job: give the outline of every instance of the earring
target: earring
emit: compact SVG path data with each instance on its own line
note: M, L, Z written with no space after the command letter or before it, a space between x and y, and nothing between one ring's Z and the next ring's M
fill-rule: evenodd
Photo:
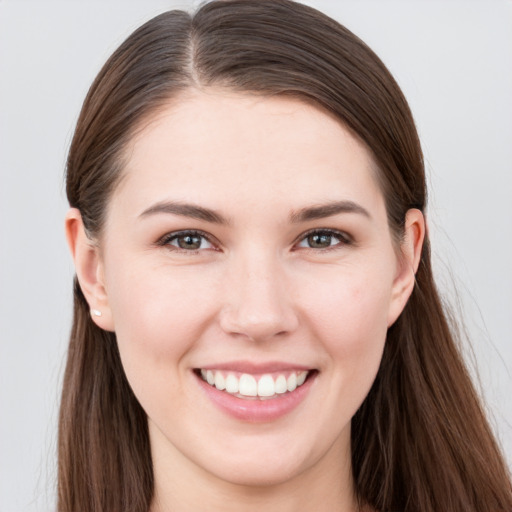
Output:
M91 309L91 313L93 316L100 317L102 316L102 312L96 309Z

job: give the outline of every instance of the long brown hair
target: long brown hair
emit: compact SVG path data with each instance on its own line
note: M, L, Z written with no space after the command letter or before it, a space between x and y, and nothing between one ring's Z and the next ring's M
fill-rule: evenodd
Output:
M359 38L333 20L311 8L285 0L238 0L209 2L192 15L177 10L161 14L135 31L109 59L90 88L79 118L67 161L67 193L70 205L80 210L88 235L99 239L109 198L122 174L124 147L144 120L185 88L213 86L264 95L291 95L330 111L366 145L377 163L379 180L386 202L390 228L399 240L408 208L426 209L426 189L422 152L412 116L403 94L382 62ZM424 245L414 291L401 316L389 330L382 363L372 389L352 421L352 468L358 499L380 511L427 512L495 512L512 510L511 479L464 365L433 280L428 238ZM58 512L148 512L153 494L153 477L146 415L132 392L123 371L114 334L100 330L90 319L88 305L75 279L73 324L63 387L59 427Z

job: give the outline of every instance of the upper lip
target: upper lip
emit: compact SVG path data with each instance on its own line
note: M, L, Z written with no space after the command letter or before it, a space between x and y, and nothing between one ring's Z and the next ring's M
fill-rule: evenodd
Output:
M309 366L288 362L277 361L261 362L260 363L248 361L229 361L231 362L216 363L198 367L199 369L208 370L220 370L229 371L252 374L261 374L285 371L306 371L314 369Z

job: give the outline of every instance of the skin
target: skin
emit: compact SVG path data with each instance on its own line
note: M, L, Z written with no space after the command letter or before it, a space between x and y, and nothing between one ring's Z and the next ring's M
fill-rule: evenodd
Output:
M67 234L81 286L91 307L103 313L93 320L104 329L116 332L125 373L148 417L155 478L155 496L151 512L201 510L207 502L208 510L351 511L356 510L350 464L350 420L366 396L379 368L387 330L401 312L413 288L425 227L420 211L408 211L404 242L397 248L388 227L384 199L375 179L375 166L368 150L333 117L296 99L264 98L211 89L192 90L160 111L140 130L127 151L125 174L108 205L107 220L100 240L94 243L85 236L79 212L71 208L66 221ZM239 360L254 362L283 361L319 371L304 400L291 413L264 424L238 420L218 409L203 392L193 369ZM163 201L189 203L213 210L228 221L224 224L163 212L142 214ZM347 200L366 211L349 211L307 220L290 219L304 208ZM190 229L207 233L199 250L179 249L176 239L162 243L164 235ZM325 245L311 248L307 233L312 229L339 231L324 239Z

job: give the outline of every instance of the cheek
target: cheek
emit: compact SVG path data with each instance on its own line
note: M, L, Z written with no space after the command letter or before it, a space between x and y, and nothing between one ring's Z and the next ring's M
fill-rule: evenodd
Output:
M128 378L138 379L151 371L156 378L160 374L162 379L173 379L180 376L168 370L171 364L177 365L193 347L198 340L204 324L212 314L208 291L212 285L206 280L200 279L192 272L177 272L167 268L153 268L146 265L131 262L124 265L118 263L108 278L112 285L108 290L109 301L114 320L116 335L123 364Z
M386 337L388 314L391 299L392 275L387 268L365 266L366 269L371 268L371 273L352 268L338 273L325 280L321 291L315 299L310 298L304 305L315 338L321 342L330 359L346 365L346 372L355 372L367 367L370 372L377 371Z

